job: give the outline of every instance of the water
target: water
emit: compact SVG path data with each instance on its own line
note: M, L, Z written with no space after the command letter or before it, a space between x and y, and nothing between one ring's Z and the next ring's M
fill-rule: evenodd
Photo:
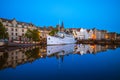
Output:
M84 45L82 44L78 45L74 44L70 44L70 45L48 46L35 46L27 48L13 48L1 49L0 52L0 80L68 80L66 79L73 80L92 80L120 80L120 50L119 46L115 45Z

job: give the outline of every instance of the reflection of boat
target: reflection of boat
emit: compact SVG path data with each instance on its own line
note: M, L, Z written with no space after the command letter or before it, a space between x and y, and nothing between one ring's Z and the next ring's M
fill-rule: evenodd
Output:
M76 41L74 37L72 36L74 35L67 34L63 32L59 32L55 35L57 36L53 36L47 35L47 45L60 44L66 44L75 43Z
M67 45L59 45L51 46L47 46L47 56L54 54L57 54L58 52L58 55L65 55L71 53L73 53L75 44L69 44Z

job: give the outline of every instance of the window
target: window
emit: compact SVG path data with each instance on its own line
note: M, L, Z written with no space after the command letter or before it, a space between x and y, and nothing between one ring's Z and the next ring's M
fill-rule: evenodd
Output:
M8 24L5 25L8 26Z
M24 36L24 34L21 35Z
M22 29L22 32L24 32L24 29Z
M14 24L12 25L15 27L18 25Z
M13 37L10 38L13 40Z
M11 27L11 31L14 31L13 27L12 29Z
M12 56L14 53L11 53Z
M10 34L13 35L13 33Z
M16 35L17 37L17 32Z
M15 29L16 31L18 30L16 29Z
M16 55L16 60L18 58Z

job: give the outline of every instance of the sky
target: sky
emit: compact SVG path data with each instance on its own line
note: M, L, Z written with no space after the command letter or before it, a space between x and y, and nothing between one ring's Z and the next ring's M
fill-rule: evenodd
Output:
M89 29L96 28L102 30L107 30L110 32L115 32L120 33L120 0L0 0L0 17L3 18L11 19L16 18L16 20L24 22L31 22L36 25L39 26L55 26L63 21L64 23L65 28L84 28Z

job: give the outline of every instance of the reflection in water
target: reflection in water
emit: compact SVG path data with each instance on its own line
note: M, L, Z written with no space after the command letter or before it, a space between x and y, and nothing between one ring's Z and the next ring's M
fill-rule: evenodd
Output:
M57 57L55 58L59 59L61 58L63 62L63 59L65 55L74 54L84 55L85 54L95 54L102 51L106 51L108 49L115 49L120 46L114 45L88 45L78 44L80 45L75 44L71 44L69 45L65 45L49 46L36 46L25 48L12 49L10 48L2 50L0 50L0 69L3 69L11 67L14 68L19 65L24 64L30 62L32 62L37 59L41 58L52 57Z

